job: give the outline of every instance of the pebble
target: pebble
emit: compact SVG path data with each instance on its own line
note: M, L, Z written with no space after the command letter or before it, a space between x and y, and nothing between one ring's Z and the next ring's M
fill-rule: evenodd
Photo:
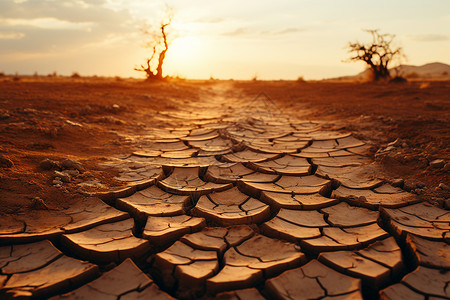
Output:
M72 177L75 177L79 175L81 173L77 170L65 170L61 172L65 174L66 174Z
M60 177L55 177L53 181L52 180L53 185L57 186L58 187L62 185L64 183L62 182Z
M388 147L390 146L394 147L398 147L398 146L402 145L402 141L398 138L396 140L390 143L388 143Z
M40 162L39 167L43 170L61 170L61 166L59 162L58 161L50 160L48 157Z
M393 185L391 186L398 187L402 187L404 183L404 180L400 178L396 178L398 179L394 179L391 184Z
M59 181L65 182L67 183L71 181L71 176L68 174L64 172L55 171L55 175L56 175L55 179L58 178L61 180Z
M449 186L444 183L440 183L438 186L438 188L443 190L450 191L450 186Z
M0 120L6 120L6 119L10 118L10 114L6 113L5 111L4 113L0 113Z
M48 208L44 201L39 197L34 197L36 198L33 198L31 206L33 209L40 210L48 210Z
M409 180L405 180L404 183L403 189L409 192L415 189L416 186L415 183Z
M450 163L446 163L443 168L442 170L446 172L450 172Z
M403 189L409 192L410 190L411 192L417 189L422 189L426 187L426 186L424 183L416 181L409 180L405 180L404 182Z
M415 183L416 187L423 189L422 188L426 187L427 186L423 183L421 182L417 182Z
M75 160L70 159L66 159L66 160L62 162L62 166L64 169L68 169L77 170L81 173L84 169L81 163Z
M430 167L439 169L444 167L445 163L444 160L440 159L435 159L437 160L434 160L429 163Z
M97 180L92 180L84 182L78 184L80 187L85 188L103 188L106 186L102 184L102 183Z

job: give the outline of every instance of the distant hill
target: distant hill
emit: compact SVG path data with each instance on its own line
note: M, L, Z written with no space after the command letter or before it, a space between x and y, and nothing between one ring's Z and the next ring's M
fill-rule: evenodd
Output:
M411 79L415 78L432 79L450 79L450 65L437 62L429 63L421 66L407 65L401 65L391 70L391 75L396 77L396 75ZM366 70L356 75L352 76L347 76L336 78L334 79L341 80L365 80L370 77L370 70L366 68Z
M442 63L436 62L434 63L429 63L421 66L405 65L401 65L394 69L398 72L397 74L404 77L409 78L446 78L450 77L450 65ZM395 70L393 74L395 76Z

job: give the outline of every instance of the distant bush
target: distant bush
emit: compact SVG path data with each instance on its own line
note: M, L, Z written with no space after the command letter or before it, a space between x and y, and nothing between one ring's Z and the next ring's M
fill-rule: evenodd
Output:
M305 82L305 80L303 76L299 76L296 81L300 83L303 82Z
M389 80L389 83L406 83L407 81L407 79L401 76L397 76Z
M80 78L81 77L78 72L73 72L71 76L71 78Z
M258 76L256 73L251 80L254 81L258 81Z
M163 79L169 80L170 79L178 81L186 81L186 78L184 77L182 77L177 74L176 76L171 76L173 77L167 76Z
M2 72L0 72L0 77L4 77L6 75Z

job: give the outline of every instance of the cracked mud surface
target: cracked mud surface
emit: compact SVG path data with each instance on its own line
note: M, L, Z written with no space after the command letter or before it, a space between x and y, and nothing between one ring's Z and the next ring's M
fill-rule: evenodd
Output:
M185 105L184 110L176 112L160 112L158 118L164 121L165 127L144 129L133 151L112 156L101 165L116 170L116 180L123 183L120 189L90 191L90 198L69 206L57 214L49 210L32 220L14 214L0 220L0 298L27 297L62 299L108 298L113 299L210 299L448 299L450 295L450 212L424 202L415 195L392 185L377 174L378 167L368 155L369 147L365 142L348 133L328 130L319 122L299 120L273 107L274 103L267 97L259 97L248 104L229 97L219 88L214 99Z

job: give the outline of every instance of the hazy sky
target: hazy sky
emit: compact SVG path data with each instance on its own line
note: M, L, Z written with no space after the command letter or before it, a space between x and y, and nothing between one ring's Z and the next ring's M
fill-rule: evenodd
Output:
M362 28L378 28L382 31L397 34L396 42L403 47L408 59L406 63L418 65L438 61L450 64L450 0L379 0L375 1L355 0L208 0L169 0L165 1L149 0L0 0L0 72L25 74L58 72L67 76L76 71L82 75L100 75L143 76L132 68L143 62L147 54L143 46L145 39L140 30L146 24L158 25L167 4L173 8L174 14L172 29L178 37L170 46L165 64L165 74L194 78L224 78L249 79L256 75L262 79L295 79L301 75L309 80L355 74L363 70L363 63L343 63L348 56L345 46L349 41L370 39Z

